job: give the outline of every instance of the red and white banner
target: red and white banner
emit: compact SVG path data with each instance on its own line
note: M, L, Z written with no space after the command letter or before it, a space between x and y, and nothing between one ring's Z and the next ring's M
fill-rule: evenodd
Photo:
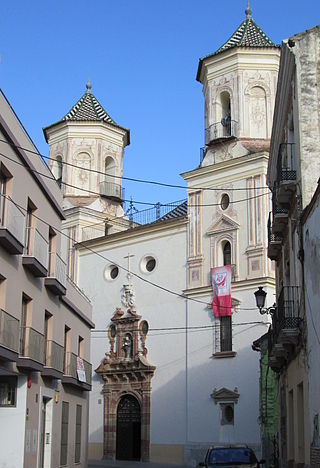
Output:
M231 309L232 305L231 296L231 265L228 265L220 267L215 267L211 269L212 282L213 292L213 312L215 317L231 316Z

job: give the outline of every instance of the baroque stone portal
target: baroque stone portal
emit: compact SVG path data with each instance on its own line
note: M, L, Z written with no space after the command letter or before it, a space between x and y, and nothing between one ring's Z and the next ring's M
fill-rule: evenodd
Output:
M147 360L147 350L145 346L146 336L148 332L148 323L139 316L136 311L129 308L125 313L121 308L117 308L111 320L109 331L110 350L96 371L102 378L104 382L104 457L110 459L127 459L148 461L150 448L150 414L151 382L155 369Z

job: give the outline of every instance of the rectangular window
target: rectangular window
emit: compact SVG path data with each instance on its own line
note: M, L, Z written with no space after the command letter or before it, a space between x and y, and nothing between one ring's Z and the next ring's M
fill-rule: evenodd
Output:
M16 396L17 382L17 378L15 377L0 377L0 407L9 407L16 406Z
M62 404L61 430L61 438L60 459L60 466L64 466L67 465L68 453L68 435L69 413L69 403L63 401Z
M81 455L81 433L82 413L82 406L77 404L76 409L76 418L75 439L75 463L80 463Z
M32 251L34 239L34 232L35 222L35 218L33 215L36 209L36 207L30 199L28 199L26 218L25 244L25 254L28 255L32 255Z
M55 260L56 248L56 235L54 231L50 226L49 229L49 241L48 246L49 262L49 266L48 270L50 278L55 276L55 264L56 258Z
M21 313L20 328L20 347L19 351L21 356L24 356L26 351L26 337L27 331L28 317L28 313L30 302L30 298L23 294L22 297Z
M1 226L5 224L4 222L5 210L5 206L6 186L6 180L5 176L1 171L0 174L0 224Z
M68 254L68 275L73 281L75 280L76 270L76 252L74 246L77 240L77 234L76 227L71 227L70 229L69 227Z
M232 351L232 320L231 316L228 316L224 317L220 317L220 351Z
M84 339L80 336L79 335L78 346L78 356L82 358L83 358L84 344Z
M6 283L6 278L0 274L0 309L5 309L6 301L6 287L7 281ZM1 329L0 332L1 334Z
M70 328L67 326L65 326L64 339L64 374L67 374L69 371L69 361L70 355L69 357L70 351Z
M50 355L49 351L49 347L52 333L52 314L50 314L47 310L45 313L44 331L45 351L45 365L49 365L49 363L47 362Z

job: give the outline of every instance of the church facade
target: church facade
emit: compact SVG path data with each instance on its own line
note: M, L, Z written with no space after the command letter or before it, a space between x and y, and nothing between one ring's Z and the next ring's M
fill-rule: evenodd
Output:
M268 320L260 315L255 304L254 291L261 285L267 291L271 306L274 292L274 268L267 256L267 214L270 210L270 195L266 184L271 128L280 53L279 49L255 23L248 7L244 20L228 41L214 53L200 60L197 77L203 87L205 115L205 146L200 166L182 175L187 184L188 201L155 222L144 225L133 223L123 215L121 185L123 151L129 140L129 131L115 123L94 97L89 85L85 94L61 121L45 129L53 169L61 180L65 203L66 220L64 225L72 240L65 250L70 274L91 299L96 328L91 338L91 353L94 372L90 397L89 458L137 459L178 463L199 463L210 443L246 443L260 453L259 414L259 357L251 349L252 342L268 330ZM214 317L212 310L211 268L230 265L232 276L232 315L227 317Z

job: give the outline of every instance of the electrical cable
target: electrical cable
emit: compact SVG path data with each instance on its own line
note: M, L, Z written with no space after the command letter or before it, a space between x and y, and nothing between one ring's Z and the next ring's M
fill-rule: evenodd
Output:
M148 332L149 331L177 331L196 330L194 331L207 329L213 329L217 327L220 327L220 322L219 324L207 325L194 326L176 327L169 327L153 328L149 328ZM269 322L261 321L253 321L249 322L246 322L232 323L232 327L238 326L253 325L270 325L270 323ZM92 328L91 333L103 332L108 332L108 329L93 329ZM134 329L130 331L135 331L139 332L139 329Z
M177 184L170 184L151 180L134 178L122 176L118 176L111 174L112 177L133 182L149 184L161 186L168 188L175 188L187 190L185 186ZM43 155L39 152L28 149L14 144L0 138L0 142L6 143L10 146L35 154L39 155L43 160L47 159L48 161L52 160L52 161L56 162L56 159ZM79 169L90 172L103 175L108 177L109 174L103 171L94 170L94 169L80 167L74 164L64 161L60 161L61 164ZM197 190L218 191L223 190L226 188L216 187L211 188L205 187L193 187L193 190ZM244 191L248 190L247 186L246 188L229 188L225 190L232 191ZM252 190L269 189L269 186L262 186L260 187L252 187Z
M56 180L55 178L31 168L25 164L20 162L16 161L8 156L0 152L0 155L14 163L15 163L24 167L31 172L35 173L51 180ZM265 196L270 195L270 192L266 192L261 194L250 197L232 201L229 202L229 205L239 203L258 198ZM63 182L63 185L91 194L101 196L100 192L94 191L70 184ZM210 204L188 204L189 207L208 207L221 206L221 203L214 203ZM132 200L124 200L123 201L128 203L133 202L136 204L152 206L152 208L156 204L152 202L147 202ZM168 204L160 204L160 206L168 206L172 204L170 203Z
M186 300L198 303L211 307L210 303L186 296L186 295L176 292L142 277L136 273L129 270L116 262L111 260L98 252L89 247L82 242L78 242L77 245L81 246L95 255L113 265L125 271L131 275L150 285L170 294L183 299ZM35 214L33 212L32 216L54 230L70 240L75 241L72 237L68 235L61 230L53 226L49 223ZM15 202L9 197L3 194L0 195L5 198L10 200L16 207L25 212L28 210ZM252 310L256 310L256 308L243 308L237 307L238 310L244 310L248 311ZM225 307L229 309L231 307Z

